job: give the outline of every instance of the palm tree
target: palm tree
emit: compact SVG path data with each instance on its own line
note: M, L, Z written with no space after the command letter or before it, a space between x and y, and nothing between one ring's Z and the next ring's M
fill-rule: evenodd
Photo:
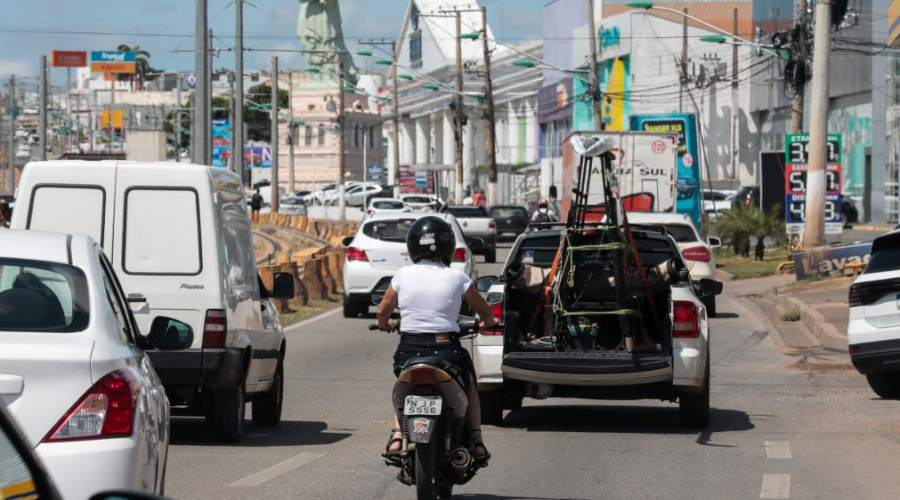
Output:
M764 261L765 239L769 238L780 244L786 238L784 224L781 218L781 206L776 206L771 210L767 211L755 206L739 205L735 208L723 212L713 226L715 231L732 243L735 255L749 257L750 249L750 236L755 237L757 241L754 250L754 256L756 260Z
M140 45L131 46L123 44L118 46L117 50L127 52L134 52L136 57L136 75L127 75L126 78L132 82L134 87L135 77L137 78L137 86L138 90L142 90L144 82L153 80L155 71L151 66L149 60L151 56L149 52L141 49Z

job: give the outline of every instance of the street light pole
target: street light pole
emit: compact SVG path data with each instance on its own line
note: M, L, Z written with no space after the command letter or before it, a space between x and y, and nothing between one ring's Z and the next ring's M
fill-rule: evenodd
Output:
M591 98L594 120L595 130L600 130L603 128L601 108L601 99L598 69L598 58L594 17L594 0L586 0L588 9L588 20L589 34L588 38L590 45L590 64Z
M47 110L48 106L47 99L47 57L43 54L40 58L39 73L39 100L40 104L39 115L39 146L40 150L38 156L39 161L47 161L47 156L46 152L47 144L47 134L48 130L47 115Z
M10 118L9 143L9 179L8 186L11 193L15 193L15 162L16 156L15 145L16 141L15 137L16 119L16 103L15 80L15 75L11 75L10 80L9 114Z
M208 109L210 105L208 64L209 65L208 43L207 0L196 0L195 39L195 69L196 87L194 95L194 107L195 107L192 138L193 144L193 163L204 165L208 164L206 159L209 153L210 128L211 124L206 120L209 115Z
M805 86L798 86L794 91L794 95L792 99L792 110L790 128L791 134L798 134L802 133L804 106ZM797 0L797 12L796 17L800 26L805 26L807 11L807 0ZM798 41L798 45L805 45L806 29L800 29L796 31L802 39Z
M819 0L816 4L812 80L810 109L809 163L808 167L805 223L803 244L807 249L821 246L824 242L824 206L826 199L827 125L829 102L829 62L831 39L831 14L832 0Z
M732 44L732 67L731 96L732 103L731 110L731 165L732 179L737 178L737 171L739 163L740 146L739 135L739 93L738 70L738 48L737 44ZM738 9L734 7L733 14L733 28L734 36L738 38Z
M400 198L400 163L399 140L400 113L398 83L398 71L399 57L397 43L392 41L392 59L393 61L391 79L392 77L392 100L393 114L392 118L393 122L392 132L393 152L392 150L393 160L394 198Z
M343 58L340 58L339 67L339 79L338 83L339 95L338 118L337 116L339 138L338 143L339 147L338 168L338 179L337 186L339 214L338 217L342 223L346 220L345 176L346 169L345 140L346 140L344 123L345 116L345 100L344 89L345 70Z
M279 154L278 150L279 142L278 111L278 70L279 61L276 55L272 60L271 99L271 154L272 158L271 191L271 211L276 215L279 211L280 200L279 199Z
M456 176L456 182L455 203L460 206L463 201L463 111L463 100L462 96L463 88L462 62L461 45L461 12L455 12L456 44L456 89L455 116Z
M243 6L244 0L235 0L236 18L235 61L235 93L234 97L235 107L232 142L234 154L232 155L233 171L239 175L246 185L250 185L248 181L250 176L245 174L244 159L244 129L243 104L244 90L243 71L244 67L243 54Z
M481 6L482 22L482 34L484 59L485 110L485 118L487 122L486 138L487 142L488 177L488 195L487 202L488 206L493 206L498 203L497 194L497 177L498 179L496 156L496 125L495 120L493 91L491 75L491 57L488 42L488 30L486 8Z

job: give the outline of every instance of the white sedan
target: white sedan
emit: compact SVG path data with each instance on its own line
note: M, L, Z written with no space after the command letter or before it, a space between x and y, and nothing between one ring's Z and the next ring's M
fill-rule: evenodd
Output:
M366 215L371 216L377 214L396 214L413 212L412 210L403 200L395 198L374 198L369 200Z
M474 279L476 275L476 267L473 254L469 248L454 217L449 214L435 214L412 213L408 214L377 214L364 221L355 236L345 239L344 244L347 248L343 277L344 286L343 311L345 317L351 318L366 314L371 306L377 305L382 299L393 276L400 268L412 264L407 252L406 237L410 226L418 219L425 216L434 216L444 219L452 226L456 239L456 249L452 260L451 267L461 270Z
M157 317L147 338L140 335L117 276L97 243L87 236L12 230L0 232L0 399L16 420L66 499L82 500L104 490L130 490L162 494L169 438L169 404L163 387L142 348L178 350L190 345L193 333L189 325L167 318Z

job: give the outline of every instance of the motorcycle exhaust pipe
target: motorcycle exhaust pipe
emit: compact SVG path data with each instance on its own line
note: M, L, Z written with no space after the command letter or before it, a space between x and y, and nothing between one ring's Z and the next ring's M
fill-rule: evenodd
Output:
M526 389L526 393L529 397L534 399L541 400L549 398L552 394L553 390L553 386L549 384L537 383L529 383Z
M450 459L453 475L456 482L462 482L467 478L472 460L471 455L468 450L462 447L458 447L451 452Z

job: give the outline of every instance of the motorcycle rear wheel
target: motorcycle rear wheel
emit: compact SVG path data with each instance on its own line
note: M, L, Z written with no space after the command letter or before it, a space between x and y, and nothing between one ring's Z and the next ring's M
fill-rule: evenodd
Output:
M437 473L437 457L440 447L438 443L428 443L430 444L417 443L415 453L415 480L418 500L435 500L438 498Z

